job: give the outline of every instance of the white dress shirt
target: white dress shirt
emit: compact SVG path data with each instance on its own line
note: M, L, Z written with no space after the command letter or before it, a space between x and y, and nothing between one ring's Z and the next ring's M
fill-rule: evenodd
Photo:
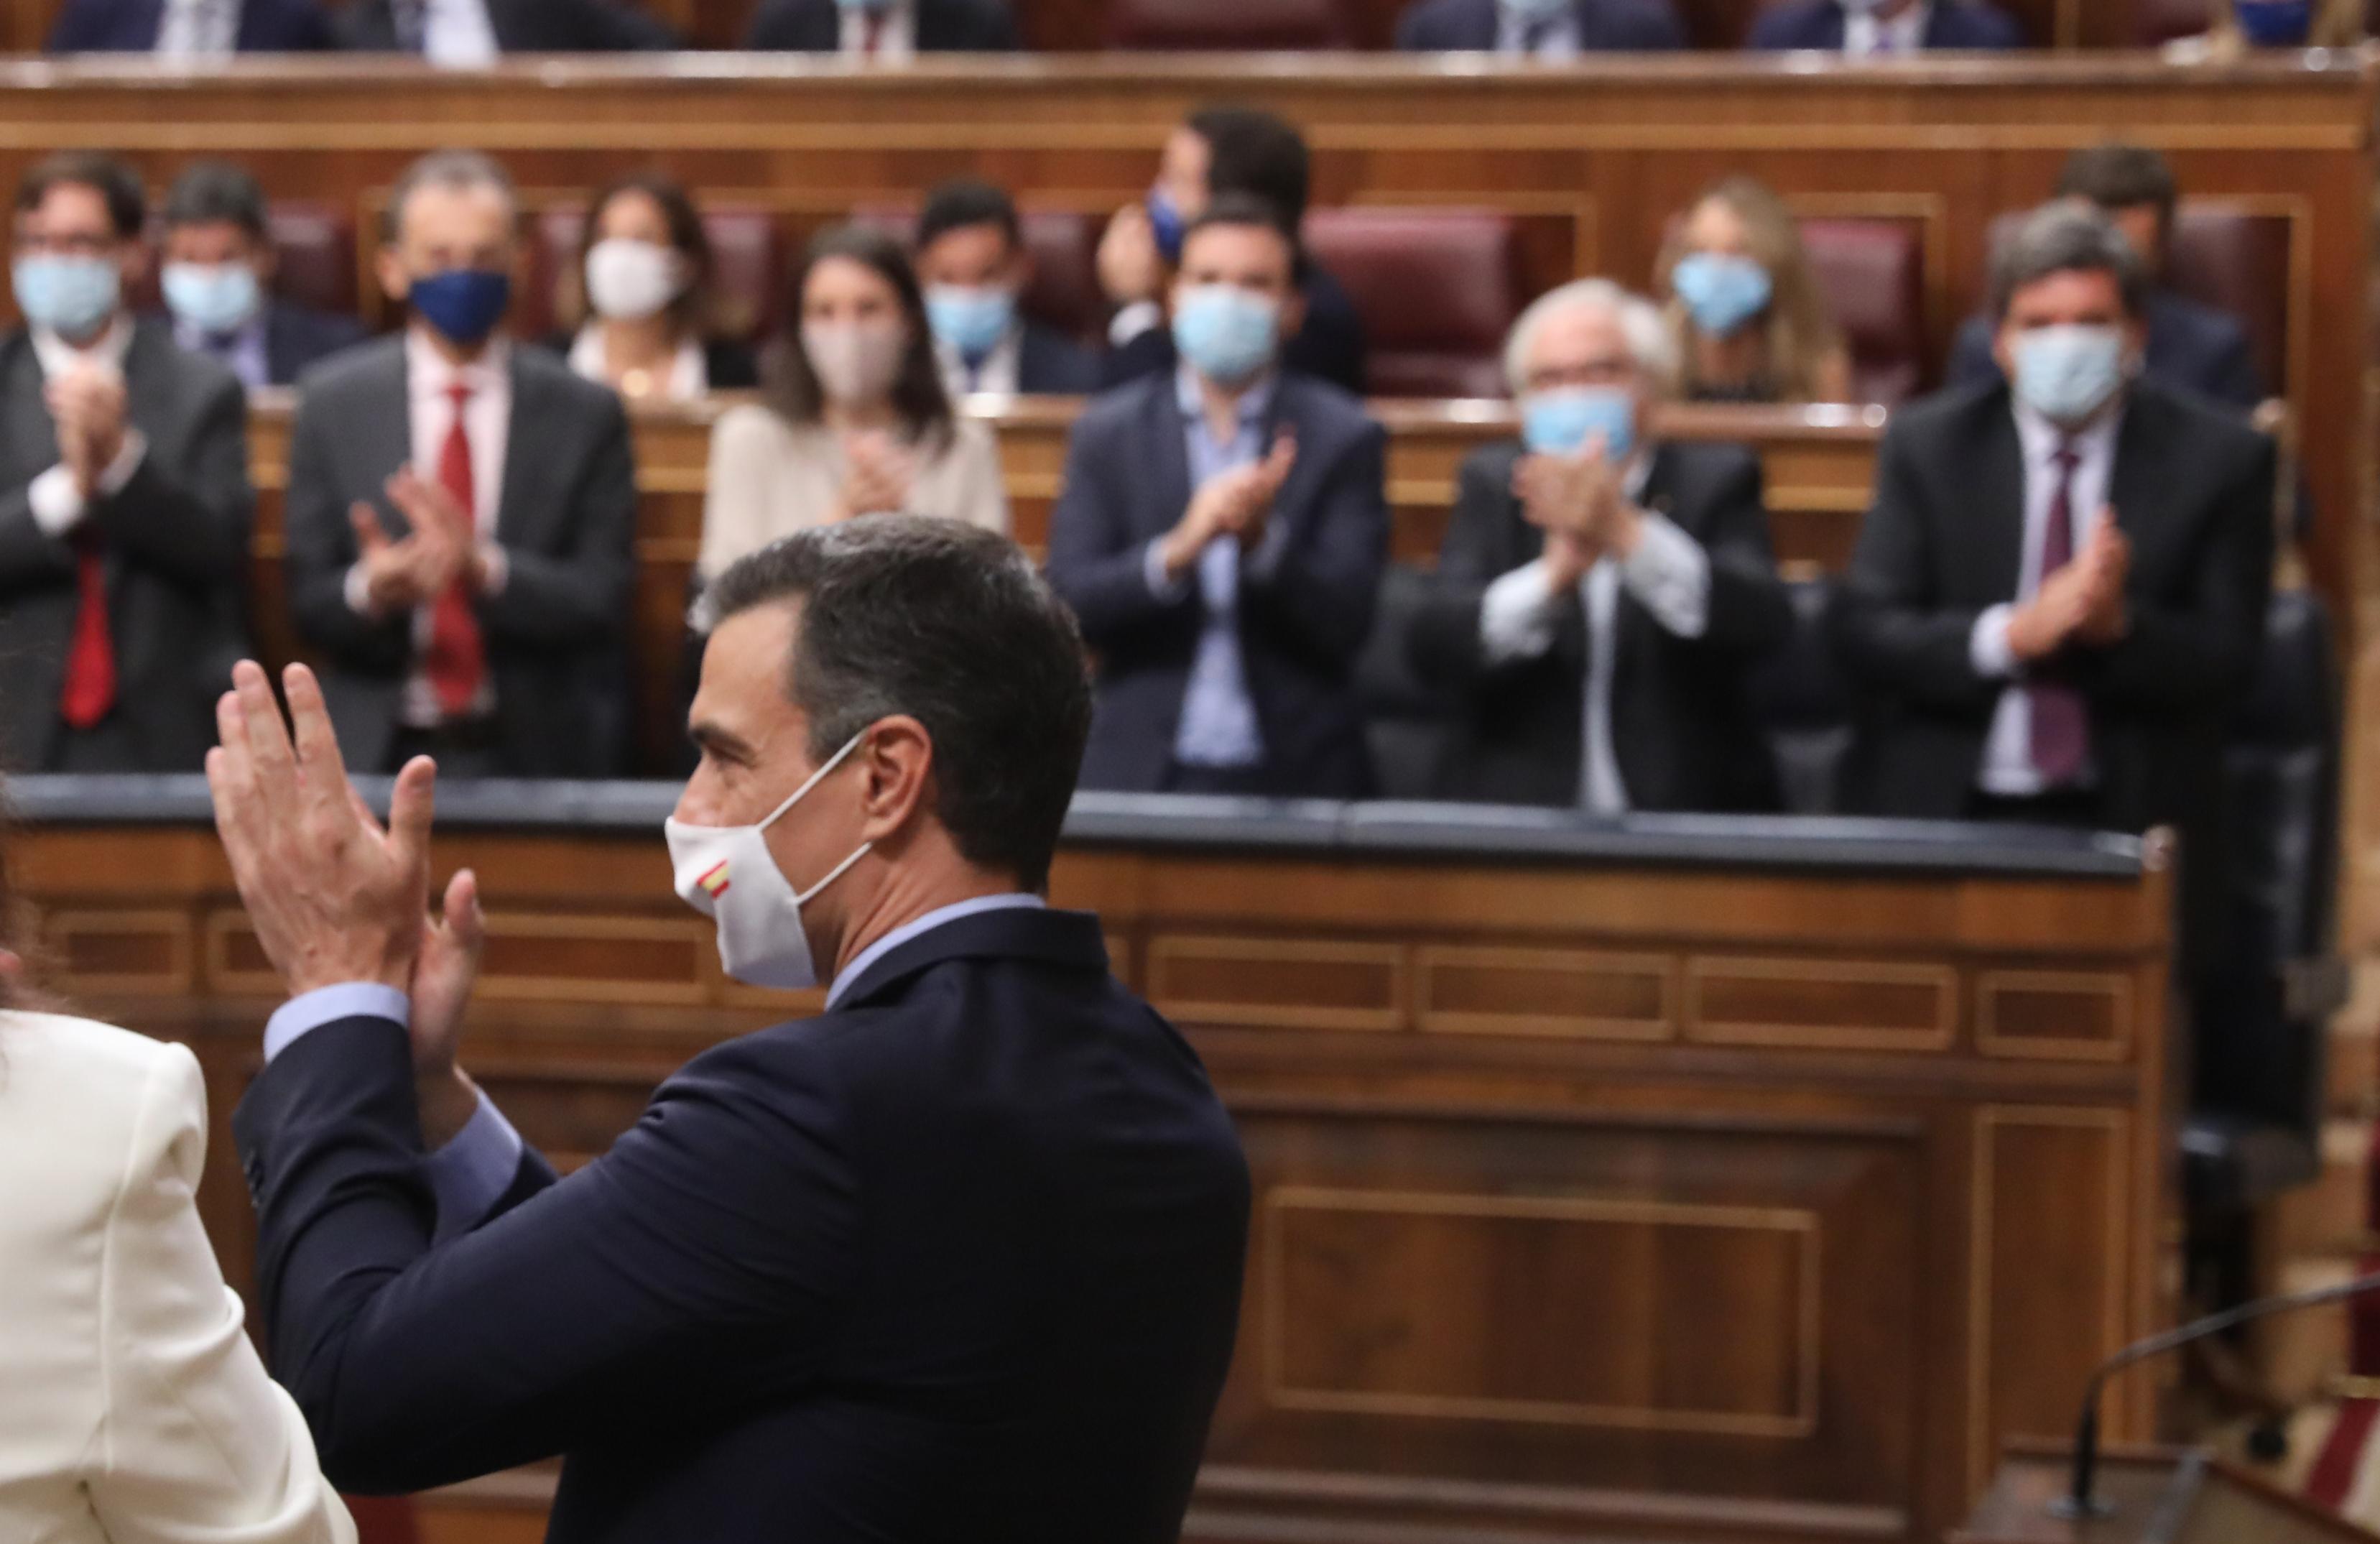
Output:
M1544 60L1573 60L1581 52L1581 35L1575 8L1567 8L1558 17L1534 23L1510 4L1498 5L1496 53L1506 55L1526 55ZM1529 46L1533 35L1536 41L1535 48Z
M2055 459L2061 445L2070 444L2078 459L2069 492L2074 553L2079 557L2097 529L2107 501L2121 417L2120 405L2081 431L2068 433L2020 403L2013 407L2024 465L2022 555L2017 601L1990 607L1978 619L1970 638L1971 663L1985 678L2017 683L2022 673L2009 642L2009 626L2015 605L2032 599L2040 589L2042 555L2055 489ZM2047 791L2032 758L2030 700L2020 683L2003 692L1997 706L1977 783L1988 795L2031 798Z
M707 395L710 389L704 351L698 339L689 336L682 340L672 359L668 374L653 399L674 403L695 402ZM567 359L573 371L582 378L608 387L612 385L601 328L599 322L589 322L577 332Z
M1885 20L1872 11L1847 6L1844 52L1849 57L1911 55L1922 52L1932 9L1932 0L1920 0L1900 15Z
M938 339L934 346L946 391L954 397L975 395L1014 395L1020 392L1023 330L1022 323L1013 326L980 361L971 369L956 348Z
M238 0L164 0L153 51L160 57L171 59L216 58L228 57L236 53L240 7Z
M422 53L427 61L435 66L459 68L484 67L497 63L501 52L485 0L422 0Z
M120 377L134 332L131 321L119 314L106 332L87 347L77 348L51 331L36 328L30 334L38 366L46 384L76 371L95 369ZM88 514L88 504L70 469L61 462L34 476L27 489L29 512L37 528L54 539L64 539L77 529ZM128 423L120 451L98 479L97 491L103 498L120 492L138 470L145 456L146 438Z
M1680 638L1699 638L1708 627L1709 558L1699 543L1660 513L1640 514L1641 540L1635 552L1623 561L1606 556L1591 566L1577 586L1588 630L1588 673L1585 687L1580 804L1593 814L1626 814L1631 806L1612 735L1611 701L1616 653L1619 601L1623 590L1645 608L1658 625ZM1479 620L1485 657L1492 665L1543 656L1554 642L1559 608L1545 560L1541 557L1503 576L1487 588ZM1632 503L1640 499L1649 474L1649 458L1640 456L1627 471L1622 492Z
M905 62L916 54L916 7L914 0L895 0L880 14L876 46L872 57L888 62ZM870 18L863 11L854 8L842 11L839 44L842 55L848 56L867 56L866 39Z

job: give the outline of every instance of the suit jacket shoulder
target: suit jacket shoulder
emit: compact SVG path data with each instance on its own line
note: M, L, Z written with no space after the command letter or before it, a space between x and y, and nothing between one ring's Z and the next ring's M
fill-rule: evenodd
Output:
M563 359L546 348L516 344L512 350L512 371L516 393L516 412L525 400L549 399L575 417L601 417L620 410L619 399L608 386L581 377Z
M160 318L142 317L135 320L133 339L124 365L128 378L146 376L164 384L176 402L195 405L215 395L245 393L238 380L226 367L215 360L183 349L175 342L170 324Z
M1755 50L1825 49L1842 46L1841 15L1833 0L1797 0L1793 3L1767 8L1757 17L1745 45Z
M1685 47L1685 36L1668 0L1579 0L1578 13L1583 43L1589 49L1662 51Z
M297 383L301 405L317 400L326 406L389 394L402 397L406 374L402 334L393 334L370 340L328 358L302 374Z
M1280 419L1297 424L1301 447L1332 445L1378 432L1362 400L1334 383L1313 377L1291 373L1281 376L1276 413Z
M751 24L747 45L752 49L805 52L835 52L840 46L839 15L832 0L765 0Z
M1409 51L1485 50L1493 47L1495 31L1493 0L1416 0L1398 21L1397 46Z
M1937 7L1928 29L1926 47L1941 49L2010 50L2024 46L2023 31L2014 18L1984 0L1956 0Z
M2211 466L2240 466L2273 455L2273 440L2222 406L2193 392L2148 379L2134 382L2126 408L2128 422L2134 418L2179 459L2184 458Z
M919 0L917 21L917 43L920 52L1009 52L1017 48L1018 41L1013 18L1002 0Z

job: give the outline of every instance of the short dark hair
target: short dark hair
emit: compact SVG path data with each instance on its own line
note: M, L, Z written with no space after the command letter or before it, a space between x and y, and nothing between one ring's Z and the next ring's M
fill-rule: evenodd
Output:
M1022 223L1014 201L1003 188L980 179L962 178L944 182L933 189L927 198L916 233L916 247L920 253L941 237L953 231L984 225L997 225L1012 250L1023 246Z
M1295 282L1301 253L1299 238L1293 226L1285 224L1277 208L1269 201L1245 194L1220 195L1184 226L1182 246L1185 253L1194 236L1211 227L1262 228L1279 237L1288 248L1292 282Z
M2016 233L1994 256L1990 298L1995 318L2005 319L2016 291L2061 273L2105 273L2115 277L2127 315L2142 316L2147 297L2148 277L2145 261L2107 217L2095 208L2080 208L2069 203L2051 203L2027 215Z
M2168 160L2155 149L2122 143L2106 143L2072 152L2062 166L2054 193L2057 197L2083 199L2105 212L2150 206L2156 209L2160 232L2171 228L2179 200L2179 185Z
M382 213L382 234L384 243L395 244L401 235L403 212L411 196L424 187L433 186L455 189L486 187L496 188L517 214L518 198L515 183L503 165L486 153L468 150L448 149L430 152L416 159L402 172L392 188Z
M894 291L908 334L907 346L892 393L892 406L911 437L939 446L952 435L954 416L936 357L920 284L906 251L892 235L873 226L851 224L823 230L812 240L790 277L779 334L768 351L764 379L771 405L786 419L798 425L820 421L825 395L801 343L805 295L809 277L820 264L832 259L845 259L866 266L886 280Z
M785 685L789 698L808 717L808 754L821 763L871 723L896 713L920 722L932 742L937 818L968 862L1014 876L1024 890L1043 891L1079 772L1093 709L1087 656L1074 615L1018 547L1002 536L951 519L888 513L804 529L738 561L719 577L704 602L714 622L774 602L798 604L796 633Z
M1187 121L1187 128L1207 143L1209 152L1208 188L1214 199L1234 194L1251 195L1273 204L1285 226L1293 232L1302 225L1310 194L1310 154L1298 128L1274 113L1238 106L1216 106L1198 110Z
M162 225L168 230L183 226L227 223L236 225L255 241L265 241L269 231L267 197L257 178L244 168L225 162L200 162L188 166L172 184L158 212Z
M103 152L76 151L48 155L27 171L19 182L14 209L20 214L37 209L54 188L63 186L85 187L99 192L104 202L113 232L118 240L132 240L141 234L146 220L146 196L140 178L120 160Z

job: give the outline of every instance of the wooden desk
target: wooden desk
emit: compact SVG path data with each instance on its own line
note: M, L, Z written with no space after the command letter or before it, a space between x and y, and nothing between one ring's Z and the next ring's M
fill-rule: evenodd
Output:
M1257 1187L1244 1323L1189 1537L1195 1539L1692 1538L1931 1541L1969 1508L2006 1437L2062 1435L2087 1368L2161 1321L2155 1240L2164 1207L2168 875L2138 844L1994 829L1667 819L1599 829L1560 814L1326 806L1267 820L1232 803L1085 796L1055 875L1056 899L1102 914L1119 971L1188 1030L1236 1116ZM658 830L670 787L445 788L436 859L481 873L493 938L471 1030L470 1064L529 1137L568 1165L602 1150L662 1076L703 1047L801 1006L723 981L708 928L674 899ZM201 1203L234 1280L246 1280L253 1229L226 1132L274 992L209 829L200 780L33 780L12 788L25 821L8 855L61 968L52 984L96 1011L195 1045L208 1071L216 1135ZM440 1498L432 1538L520 1538L540 1494L538 1479L504 1478ZM2111 1438L2149 1434L2148 1385L2112 1390Z

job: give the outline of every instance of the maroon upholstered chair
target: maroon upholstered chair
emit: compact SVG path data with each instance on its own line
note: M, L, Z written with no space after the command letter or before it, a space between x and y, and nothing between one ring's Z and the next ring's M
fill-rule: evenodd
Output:
M1818 284L1845 338L1852 364L1852 391L1859 401L1896 404L1914 393L1923 376L1926 346L1922 228L1910 222L1888 219L1807 219L1800 223L1801 235Z
M1506 334L1524 304L1517 269L1517 241L1512 220L1498 212L1468 210L1338 209L1315 213L1306 222L1304 239L1314 260L1346 286L1365 324L1369 389L1375 395L1444 397L1502 396L1507 389L1500 361Z
M278 260L277 292L294 304L333 313L355 314L358 309L358 285L354 225L345 215L328 206L287 201L271 205L267 228Z
M1110 48L1151 51L1269 51L1341 49L1357 47L1359 39L1341 0L1113 0L1108 8L1106 42Z
M714 285L721 297L730 336L745 340L767 334L781 312L787 266L783 237L773 213L762 209L723 205L704 209L701 219L713 251ZM512 325L518 335L540 339L555 328L554 294L557 279L575 260L584 224L584 209L575 204L547 209L537 216L527 261L523 290L516 298Z
M406 1497L349 1497L345 1498L358 1530L358 1544L419 1544L419 1535L413 1501Z

